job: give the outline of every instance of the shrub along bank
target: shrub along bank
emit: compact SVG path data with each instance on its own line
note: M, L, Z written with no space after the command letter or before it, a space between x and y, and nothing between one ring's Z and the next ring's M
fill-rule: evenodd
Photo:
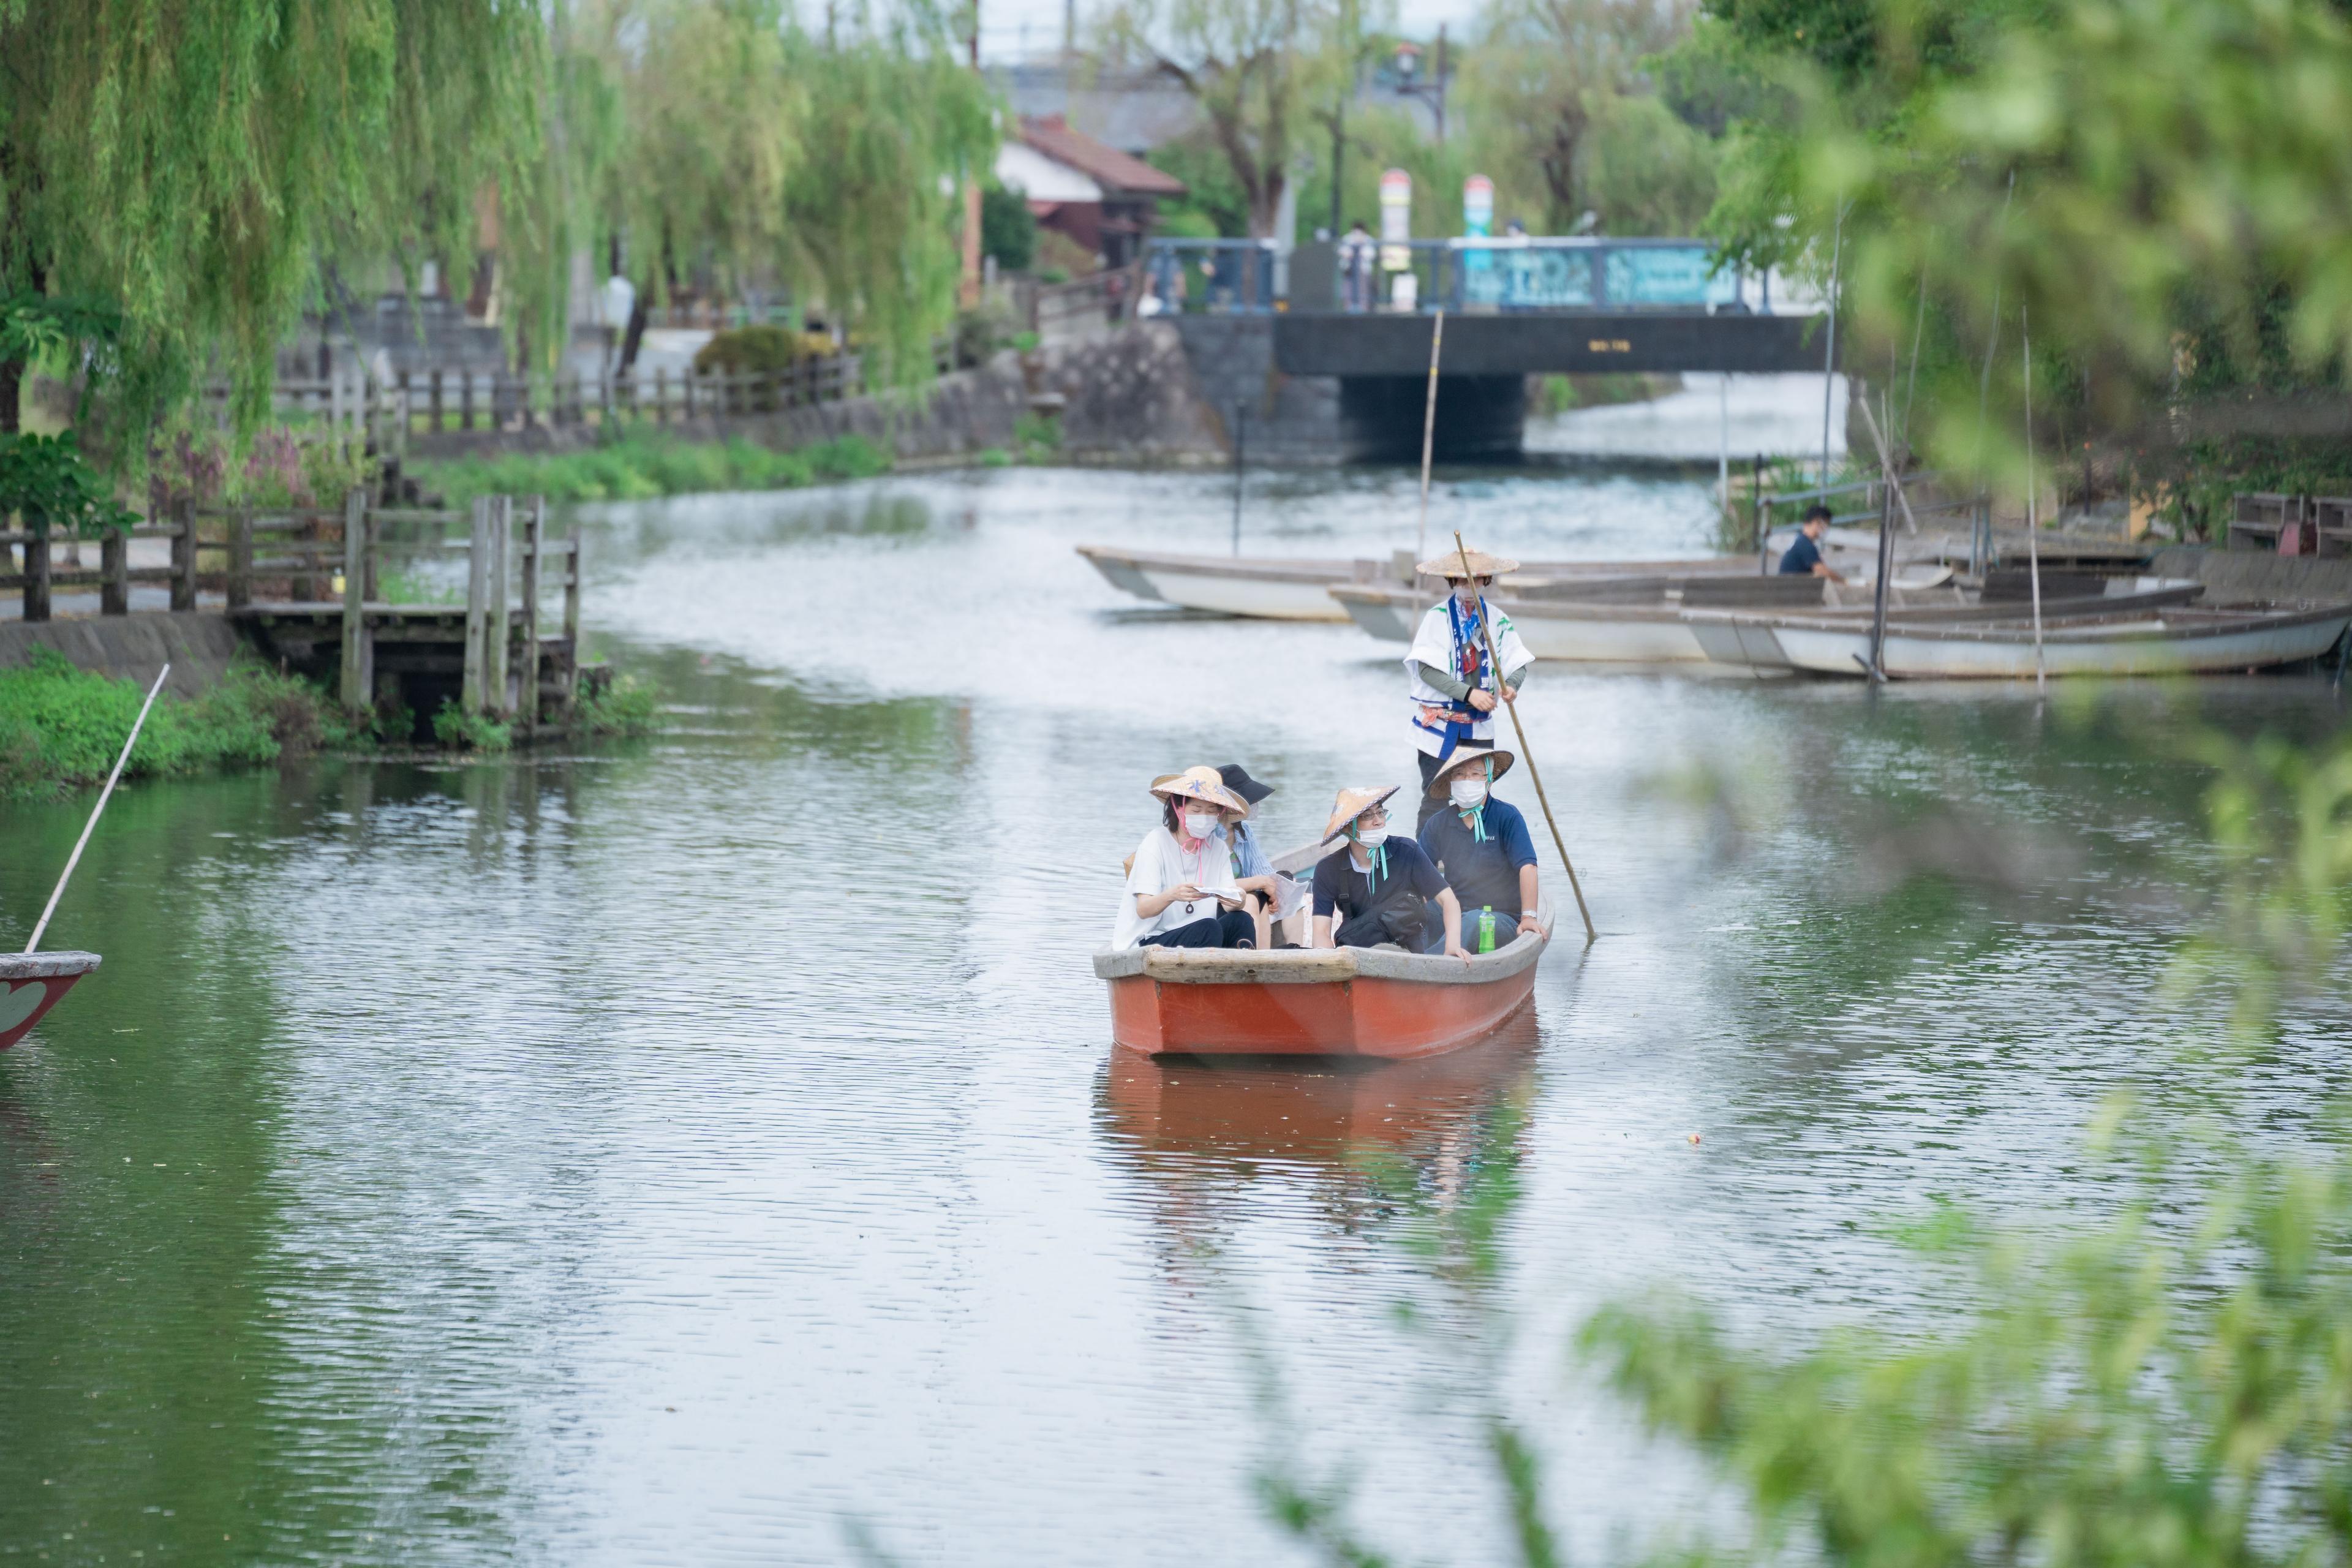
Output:
M406 710L379 710L355 722L323 689L299 677L254 663L234 665L220 684L195 700L160 695L124 769L124 778L181 776L326 752L366 753L406 747L412 721ZM79 669L53 650L40 649L26 666L0 670L0 799L49 796L104 781L145 697L140 684ZM625 677L582 701L574 730L585 735L643 735L656 726L657 700L651 689ZM478 720L434 727L443 744L455 748L503 751L512 739L507 727Z
M514 453L417 462L414 467L422 482L458 507L483 494L543 495L552 501L642 500L695 492L798 489L820 482L868 478L889 470L891 458L871 442L855 434L789 451L774 450L739 437L720 442L696 442L634 431L604 445L579 452L538 454Z

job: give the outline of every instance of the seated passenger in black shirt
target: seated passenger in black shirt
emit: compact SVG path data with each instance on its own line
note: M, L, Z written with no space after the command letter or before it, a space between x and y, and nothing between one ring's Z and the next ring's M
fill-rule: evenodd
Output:
M1825 563L1819 543L1825 534L1832 516L1826 506L1816 503L1805 512L1799 536L1781 558L1778 569L1780 574L1808 574L1843 584L1845 579Z
M1526 819L1517 808L1491 795L1491 782L1513 766L1514 753L1500 748L1482 751L1460 750L1440 765L1428 789L1437 808L1422 827L1419 844L1438 868L1459 901L1465 948L1479 949L1477 923L1481 910L1491 910L1497 919L1494 946L1507 945L1518 933L1538 931L1537 858Z
M1412 838L1390 836L1385 803L1397 791L1393 785L1384 789L1342 789L1327 828L1325 843L1345 837L1345 851L1325 857L1317 866L1313 880L1312 947L1375 946L1391 942L1413 952L1438 952L1467 959L1461 942L1460 905L1430 858ZM1430 902L1438 910L1437 930L1431 930Z

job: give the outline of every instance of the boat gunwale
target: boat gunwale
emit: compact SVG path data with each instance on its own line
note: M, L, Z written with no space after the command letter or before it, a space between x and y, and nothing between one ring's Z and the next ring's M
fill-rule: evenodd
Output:
M1271 951L1149 947L1102 950L1092 955L1096 976L1106 981L1139 977L1178 984L1344 984L1360 978L1446 985L1480 985L1511 979L1538 962L1551 937L1554 917L1549 899L1538 903L1539 932L1519 934L1495 952L1465 959L1379 948L1276 949Z
M0 983L82 975L97 970L103 962L100 954L71 950L57 950L44 952L0 954Z
M2125 604L2102 614L2052 616L2045 605L2042 640L2050 642L2053 626L2068 642L2189 641L2258 629L2286 629L2335 618L2352 619L2352 600L2332 605L2276 608ZM1888 639L2027 644L2034 640L2033 627L2010 620L1915 623L1889 615ZM1739 625L1808 632L1854 634L1860 629L1850 619L1712 609L1683 612L1683 618L1695 624Z

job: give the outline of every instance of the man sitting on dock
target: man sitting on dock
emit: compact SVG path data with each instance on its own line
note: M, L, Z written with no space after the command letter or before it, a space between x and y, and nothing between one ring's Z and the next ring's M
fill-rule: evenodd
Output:
M1538 931L1538 861L1525 817L1516 807L1491 796L1491 784L1514 764L1514 753L1503 749L1472 750L1464 748L1442 763L1427 790L1441 808L1423 824L1418 841L1454 891L1460 908L1464 945L1474 952L1492 950L1481 942L1477 923L1481 910L1491 910L1496 921L1491 946L1503 947L1523 931Z
M1832 521L1832 514L1824 504L1816 501L1804 514L1799 535L1780 559L1778 571L1780 574L1808 574L1842 584L1846 580L1825 562L1819 545Z

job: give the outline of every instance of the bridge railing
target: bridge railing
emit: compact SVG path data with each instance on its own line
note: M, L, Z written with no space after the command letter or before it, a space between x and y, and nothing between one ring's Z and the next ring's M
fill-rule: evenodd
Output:
M1398 244L1344 239L1332 246L1338 309L1350 312L1426 313L1441 307L1453 311L1770 311L1768 277L1721 265L1712 246L1695 239L1511 237L1419 239ZM1294 252L1286 255L1271 240L1155 239L1148 242L1144 262L1150 313L1266 313L1287 307Z

